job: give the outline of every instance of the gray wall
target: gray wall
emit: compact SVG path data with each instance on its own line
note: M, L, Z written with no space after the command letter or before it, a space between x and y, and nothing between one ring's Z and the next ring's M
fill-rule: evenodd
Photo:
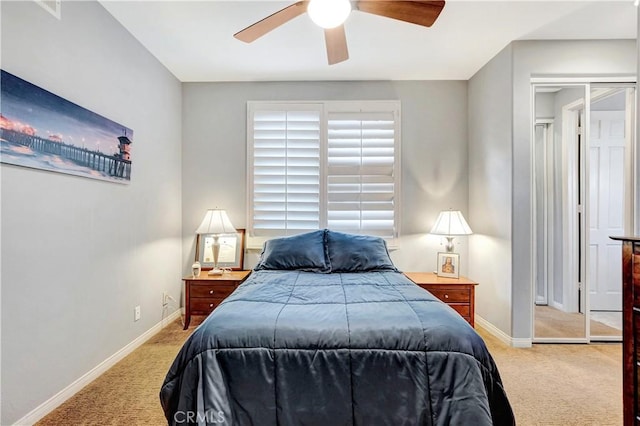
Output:
M540 92L535 94L535 103L536 119L553 119L555 112L555 107L554 103L555 99L555 93L550 93Z
M161 292L166 289L178 301L181 287L181 150L181 84L96 2L63 2L60 22L34 2L6 2L2 1L2 67L7 71L134 130L132 182L124 185L7 165L0 166L2 200L1 233L2 327L2 424L12 424L154 326L162 319ZM141 305L142 320L133 322L134 305Z
M194 257L194 233L207 208L226 208L234 225L239 228L246 228L246 102L250 100L370 100L399 99L402 104L402 174L401 235L398 248L390 255L401 270L435 270L436 253L443 250L439 238L427 235L440 210L451 208L467 212L468 185L467 166L467 83L462 81L415 82L411 81L397 82L380 81L376 82L273 82L251 83L187 83L183 85L183 253L183 268L187 271ZM461 271L467 272L467 238L456 238L461 256ZM252 252L247 255L245 267L253 267L259 253Z
M511 229L512 179L512 48L508 46L469 80L469 147L468 151L469 165L469 205L470 221L474 234L470 239L469 255L470 263L469 276L480 283L476 291L476 313L505 333L511 336L512 279Z

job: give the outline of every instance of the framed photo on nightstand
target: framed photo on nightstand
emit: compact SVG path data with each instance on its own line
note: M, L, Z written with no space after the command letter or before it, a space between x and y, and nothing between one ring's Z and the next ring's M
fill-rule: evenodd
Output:
M459 278L459 253L439 252L437 256L437 275L441 277L455 278Z
M221 268L228 268L232 270L242 270L244 258L244 241L245 229L237 229L237 234L222 235L219 237L220 249L218 260L218 266ZM200 262L203 271L212 269L214 265L213 258L213 234L198 234L196 240L196 256L195 260Z

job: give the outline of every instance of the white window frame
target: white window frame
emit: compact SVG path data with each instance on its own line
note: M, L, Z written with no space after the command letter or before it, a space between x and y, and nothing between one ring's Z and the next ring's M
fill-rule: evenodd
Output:
M256 111L266 111L271 110L278 111L299 109L304 110L315 107L319 107L321 112L320 119L320 207L319 211L320 223L319 229L327 228L327 181L328 135L327 126L329 113L342 112L392 112L394 117L394 162L393 166L394 184L394 233L393 238L388 238L387 242L390 247L395 247L400 234L402 181L401 176L401 102L397 100L373 100L369 101L247 101L247 108L247 227L246 244L249 249L260 249L267 237L258 237L253 232L253 226L254 206L253 201L254 187L254 125L253 116Z

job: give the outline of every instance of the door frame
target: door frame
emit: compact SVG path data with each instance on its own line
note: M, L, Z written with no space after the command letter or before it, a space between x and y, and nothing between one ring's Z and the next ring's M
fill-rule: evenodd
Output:
M563 106L563 125L565 121L565 109L569 120L577 120L576 110L582 109L584 113L582 134L583 140L579 149L583 166L580 171L580 178L583 183L580 189L582 204L580 220L578 219L577 188L577 181L570 182L571 173L577 173L578 161L578 147L564 143L576 137L567 134L567 126L563 126L562 145L562 162L569 167L563 169L563 209L572 206L573 214L563 216L563 231L565 238L563 242L563 250L569 254L570 261L563 262L563 278L572 279L564 282L577 282L578 269L571 266L577 264L578 248L586 257L589 244L589 237L585 227L589 222L589 212L587 196L589 163L588 146L590 127L590 113L592 86L623 87L634 87L636 99L638 89L635 76L622 76L618 77L591 77L566 78L532 77L530 94L531 118L530 144L531 156L531 237L532 242L531 261L531 297L532 302L531 317L531 334L533 343L588 343L592 341L590 330L589 276L586 264L583 260L579 271L582 278L582 298L580 304L585 316L585 336L578 338L535 338L535 316L537 271L536 264L537 244L536 218L535 163L535 95L537 87L566 87L575 86L584 88L584 99ZM625 207L625 216L629 222L625 221L629 228L636 231L636 226L640 226L640 219L635 221L635 215L640 213L637 207L638 198L635 189L640 183L638 173L639 153L636 149L635 127L637 126L635 112L635 103L627 98L627 129L630 136L629 157L630 167L625 167L629 174L625 174L626 181L630 183L627 193L630 212L629 216ZM578 242L577 224L582 227L584 238ZM563 305L567 301L566 297L567 285L563 285ZM609 339L602 336L594 336L596 340L620 340L620 338ZM572 300L573 306L577 304L576 300ZM576 299L578 292L573 292Z
M588 283L584 260L579 262L578 253L583 253L583 259L588 245L585 240L580 238L579 228L584 230L585 223L590 223L584 219L588 214L585 201L588 174L584 173L588 166L584 140L589 140L589 129L584 124L590 113L585 107L585 103L589 105L588 87L583 86L585 91L585 100L579 100L563 106L562 111L563 132L562 137L562 163L568 167L563 168L562 181L562 210L569 213L562 216L563 232L563 251L566 257L563 267L563 310L570 312L587 312L586 296L579 300L578 294L582 292L583 296ZM575 131L581 119L582 143L578 145L578 135ZM578 158L582 158L583 163L579 164ZM589 324L589 319L585 316L585 322ZM578 180L583 183L580 186ZM579 263L581 267L576 268Z
M542 300L538 299L539 294L536 292L534 301L536 305L550 305L556 303L549 298L553 291L555 275L555 266L553 260L553 245L548 243L554 240L554 228L549 226L551 212L553 212L554 202L553 198L549 196L551 182L549 178L550 173L549 169L554 166L549 161L549 134L553 135L555 130L553 118L539 118L535 120L534 131L534 144L535 142L535 127L540 126L544 127L542 154L545 160L545 166L543 172L543 185L545 189L542 200L543 218L542 231L545 237L544 246L544 252L546 255L543 260L546 277L546 281L543 290ZM537 268L537 264L533 267Z

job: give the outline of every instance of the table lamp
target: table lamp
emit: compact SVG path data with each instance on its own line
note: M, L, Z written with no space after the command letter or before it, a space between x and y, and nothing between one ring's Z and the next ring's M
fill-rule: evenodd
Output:
M237 231L231 223L229 218L225 210L215 209L209 209L206 214L200 225L195 232L198 234L212 234L213 240L212 248L213 254L213 260L214 264L213 269L208 272L208 275L223 275L223 270L218 268L218 260L220 249L219 236L225 234L235 234Z
M453 252L454 247L453 240L454 236L469 235L473 233L460 211L446 210L448 211L441 211L435 223L430 232L432 234L445 236L447 240L447 244L445 246L447 252Z

